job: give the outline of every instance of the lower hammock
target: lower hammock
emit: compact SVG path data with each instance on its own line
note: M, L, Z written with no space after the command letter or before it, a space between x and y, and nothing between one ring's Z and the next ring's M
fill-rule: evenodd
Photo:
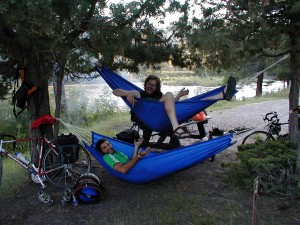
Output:
M134 145L112 138L92 132L92 145L88 145L87 143L83 142L85 146L95 158L111 175L121 180L139 184L152 182L166 176L178 171L184 169L194 166L224 150L235 143L232 142L233 134L228 134L217 138L202 142L159 153L151 152L141 160L125 174L120 173L112 168L104 161L101 153L94 148L99 139L106 139L113 145L114 149L121 151L130 158L132 157L133 153Z

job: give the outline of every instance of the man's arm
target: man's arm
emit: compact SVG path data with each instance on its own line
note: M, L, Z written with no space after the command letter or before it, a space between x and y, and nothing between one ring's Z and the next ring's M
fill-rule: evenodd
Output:
M139 151L138 155L133 157L132 158L128 163L124 164L120 163L116 163L113 168L119 172L123 173L124 174L128 172L141 158L142 160L142 157L146 156L151 150L151 148L149 147L144 151Z
M115 170L124 174L128 172L141 158L138 156L133 157L128 163L125 164L119 163L117 163L115 164L114 167Z
M140 93L138 91L132 90L129 91L121 89L115 89L114 91L113 89L113 94L120 97L127 97L128 102L133 106L136 101L137 103L136 98L141 98Z

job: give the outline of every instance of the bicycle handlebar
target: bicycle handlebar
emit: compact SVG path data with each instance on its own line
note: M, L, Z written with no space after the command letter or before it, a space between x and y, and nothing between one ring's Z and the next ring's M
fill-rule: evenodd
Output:
M0 140L4 140L5 137L7 137L11 138L15 140L17 140L17 138L15 136L7 134L1 133L0 134ZM11 143L13 144L13 149L14 151L17 147L17 146L16 142Z
M270 122L275 120L278 121L278 115L276 111L272 111L274 112L270 112L265 115L263 119L264 121L268 120L266 121ZM272 115L270 119L269 116L271 115Z

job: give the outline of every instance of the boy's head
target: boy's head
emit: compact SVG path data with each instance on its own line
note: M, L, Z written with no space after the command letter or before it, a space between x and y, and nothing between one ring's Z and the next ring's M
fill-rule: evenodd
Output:
M153 96L159 94L161 91L161 81L159 77L155 75L149 75L146 79L144 85L144 89L148 95L152 95Z
M115 152L111 144L105 139L99 139L97 143L96 144L96 149L102 153L103 154L113 154Z

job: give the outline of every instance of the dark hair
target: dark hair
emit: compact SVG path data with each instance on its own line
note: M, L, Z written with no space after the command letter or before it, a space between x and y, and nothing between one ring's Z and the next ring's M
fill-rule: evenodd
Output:
M144 90L146 90L146 84L151 80L156 80L157 82L157 84L155 92L154 91L153 95L156 95L161 93L161 81L159 77L155 75L149 75L146 79L144 83Z
M96 146L96 149L102 153L103 153L101 149L101 144L102 144L106 141L108 140L105 139L99 139L97 142L95 148Z

